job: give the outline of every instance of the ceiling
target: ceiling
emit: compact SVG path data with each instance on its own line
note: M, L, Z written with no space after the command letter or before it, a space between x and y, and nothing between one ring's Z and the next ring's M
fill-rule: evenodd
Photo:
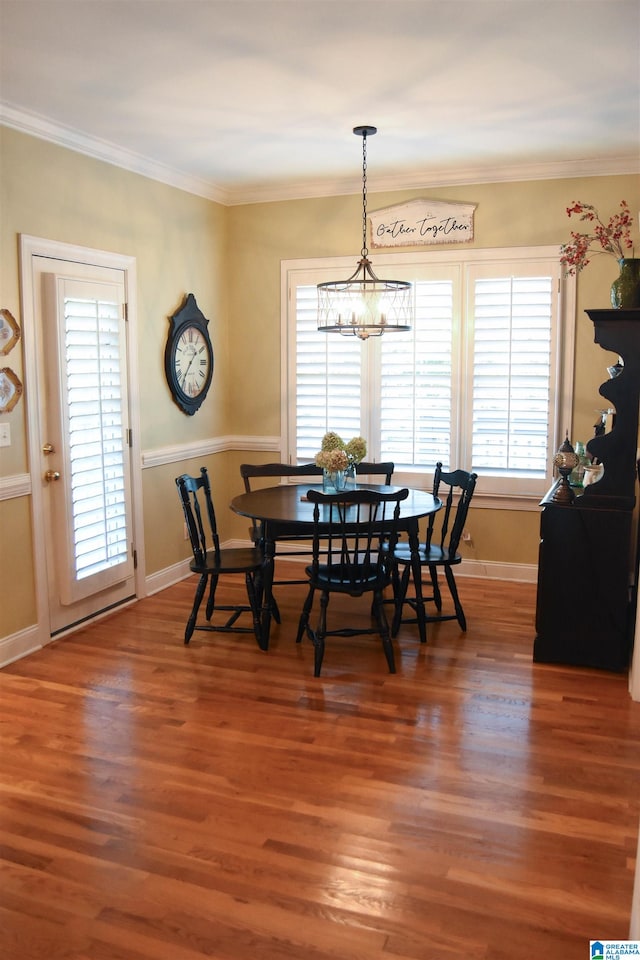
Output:
M640 171L640 2L636 0L0 0L0 122L225 203L347 193L360 187L362 141L351 133L355 124L377 125L379 134L367 141L369 190L425 187L453 183Z

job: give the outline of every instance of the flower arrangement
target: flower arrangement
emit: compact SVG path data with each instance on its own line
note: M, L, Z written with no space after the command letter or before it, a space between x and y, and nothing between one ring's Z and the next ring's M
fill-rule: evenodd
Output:
M332 473L344 470L361 462L366 455L367 450L366 441L361 437L356 437L345 444L341 437L333 431L329 431L323 437L320 450L315 458L315 464Z
M592 245L596 245L592 253L604 253L614 256L616 260L625 259L627 250L633 250L631 231L633 220L627 203L624 199L620 204L621 211L613 215L606 224L602 221L596 208L592 205L575 201L566 210L568 216L578 215L581 220L592 224L593 233L571 232L572 241L560 247L560 262L564 265L567 275L576 275L590 262L590 252Z

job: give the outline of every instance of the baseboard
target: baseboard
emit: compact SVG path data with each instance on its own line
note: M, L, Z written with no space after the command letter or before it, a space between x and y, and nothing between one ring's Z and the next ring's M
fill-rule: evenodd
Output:
M484 578L493 580L512 581L532 583L537 583L538 571L538 564L509 564L500 562L469 559L464 559L460 566L455 568L456 579L461 579L465 577Z
M0 668L8 665L30 654L42 649L42 645L39 637L39 630L37 626L33 625L23 630L11 635L6 636L0 640Z
M159 592L188 577L191 573L189 564L190 560L186 559L172 565L149 576L145 580L146 596Z
M455 568L456 579L467 577L496 580L537 583L538 564L511 564L500 562L469 559L464 558L461 564ZM283 542L278 545L277 554L285 558L289 548L292 551L300 549L300 545L291 545ZM252 545L246 540L233 540L225 543L226 547L246 547ZM309 557L291 556L289 561L309 564ZM312 545L309 543L309 552Z

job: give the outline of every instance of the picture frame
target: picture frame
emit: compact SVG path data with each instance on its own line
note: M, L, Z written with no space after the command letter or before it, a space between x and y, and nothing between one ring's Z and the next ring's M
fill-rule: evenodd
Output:
M2 308L0 311L0 355L7 355L13 348L19 340L21 335L21 330L16 320L8 309Z
M9 367L5 367L0 370L0 413L7 413L14 409L21 397L23 392L23 386L17 375Z

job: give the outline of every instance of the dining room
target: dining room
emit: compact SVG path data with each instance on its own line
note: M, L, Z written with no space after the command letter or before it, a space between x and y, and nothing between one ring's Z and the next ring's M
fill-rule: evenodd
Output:
M363 4L312 3L77 3L0 0L0 251L0 539L0 644L6 837L12 893L5 903L15 959L163 960L200 957L424 957L427 950L449 956L580 958L590 938L640 936L638 894L633 892L638 830L637 757L640 672L631 658L622 670L534 661L542 499L556 479L560 444L586 445L614 416L600 389L621 357L597 343L587 310L609 308L619 259L605 249L577 271L560 251L590 229L585 203L609 226L628 211L636 251L640 202L637 114L638 11L636 3L575 3L403 2ZM197 631L183 643L195 588L191 550L175 478L208 469L223 547L247 548L252 519L230 505L245 493L241 465L313 461L328 430L365 440L369 461L395 461L393 484L430 497L437 463L478 473L477 487L460 539L456 581L467 620L434 624L400 624L393 640L394 675L377 640L328 638L321 676L314 677L314 645L295 638L307 587L303 561L278 557L299 584L275 591L281 623L262 613L267 642ZM62 499L72 459L63 460L65 417L54 309L87 282L102 284L92 303L110 302L121 339L123 496L128 504L119 539L124 575L102 570L94 590L72 572L71 505ZM478 335L485 297L495 306L515 277L519 294L547 307L523 351L547 400L529 403L526 463L476 466L502 442L503 422L477 433L474 379L504 362L502 330L483 353ZM316 295L321 284L345 282L364 256L380 276L412 285L411 329L345 337L318 326ZM185 310L203 357L202 384L181 392L195 367L175 367ZM390 49L403 83L379 67ZM625 529L637 530L637 507L626 505ZM423 70L428 42L444 53ZM436 210L442 230L424 228ZM353 38L368 35L367 56ZM329 608L352 613L340 597ZM243 589L220 587L233 601ZM585 54L594 76L584 83Z

